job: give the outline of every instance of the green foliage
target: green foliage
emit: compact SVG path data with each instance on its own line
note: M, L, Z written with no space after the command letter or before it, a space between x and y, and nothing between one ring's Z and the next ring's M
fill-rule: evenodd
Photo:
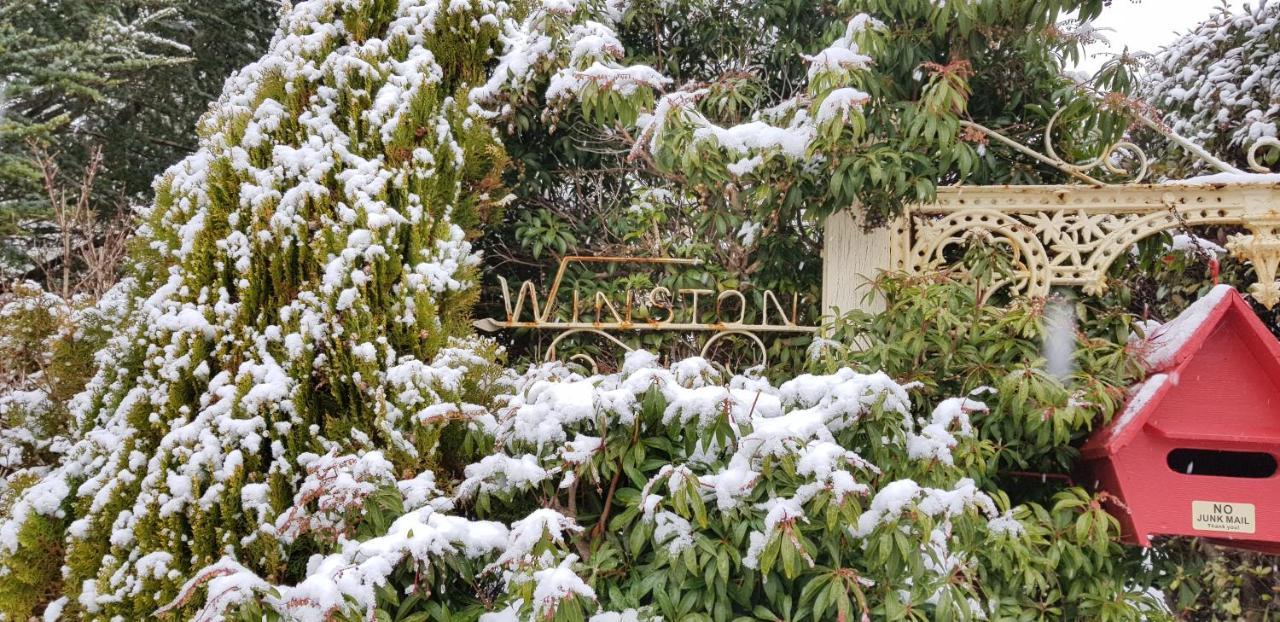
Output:
M26 520L17 535L19 553L4 558L6 573L0 583L0 615L11 620L25 620L35 616L45 605L58 596L62 586L63 578L61 574L64 522L58 519L41 515L35 515Z
M570 249L578 243L570 225L553 213L544 209L523 212L519 214L517 225L517 238L523 251L527 252L535 260L543 259L544 255L553 254L565 257Z
M1076 307L1075 313L1088 320L1070 340L1077 343L1070 377L1050 376L1041 355L1045 330L1045 301L1019 299L999 303L1000 293L991 287L1005 271L1001 254L976 244L965 254L963 280L944 274L916 277L882 276L869 293L886 301L883 313L854 312L836 320L829 335L836 340L816 342L818 369L831 369L850 360L869 370L881 369L901 380L917 383L927 405L949 395L974 395L989 407L971 417L985 451L970 462L970 475L987 485L999 487L1014 505L1024 504L1040 522L1040 530L1029 528L1051 552L1028 553L1034 564L1010 558L1023 552L1008 546L992 552L983 568L1020 566L1030 573L1007 604L1011 618L1040 610L1041 619L1101 619L1124 614L1132 595L1116 598L1096 595L1142 579L1135 553L1110 543L1112 519L1069 477L1078 444L1095 426L1108 419L1123 401L1123 390L1142 372L1112 336L1128 333L1128 316L1079 303L1049 302ZM1078 541L1068 544L1061 539L1068 530Z
M1280 611L1280 581L1276 576L1276 556L1242 552L1217 546L1198 539L1168 539L1156 546L1153 562L1155 569L1161 573L1161 584L1169 605L1183 620L1236 620L1257 621L1274 619Z
M1004 254L980 244L969 247L956 275L941 274L912 277L884 274L867 295L885 300L882 312L854 311L830 324L830 340L817 343L820 368L830 369L852 359L867 370L882 370L903 382L919 382L922 391L933 399L995 389L986 400L991 411L975 415L975 424L995 447L998 469L1066 473L1075 461L1074 445L1122 404L1125 389L1144 373L1124 348L1132 316L1084 301L1073 303L1064 298L1000 300L1002 292L991 285L1008 282L998 275L1011 273ZM1079 341L1068 377L1054 377L1043 360L1046 305L1065 306L1073 316L1089 320L1084 327L1064 326L1069 342ZM957 284L957 277L970 285Z
M0 115L0 234L5 237L0 252L7 273L25 274L33 267L27 253L48 258L44 237L50 235L50 207L28 141L34 141L53 154L63 171L82 171L96 146L103 149L104 162L96 178L92 208L104 218L125 218L122 204L146 202L155 175L196 148L191 136L197 119L207 111L225 77L262 53L274 27L279 3L272 0L52 0L37 2L7 2L0 9L0 74L5 75L5 106Z

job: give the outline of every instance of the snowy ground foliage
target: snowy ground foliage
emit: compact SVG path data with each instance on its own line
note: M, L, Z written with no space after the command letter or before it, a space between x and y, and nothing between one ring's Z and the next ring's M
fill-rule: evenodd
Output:
M444 494L430 477L400 482L380 453L319 458L308 480L330 470L325 492L337 502L315 504L333 522L365 512L372 490L400 488L405 511L383 534L358 541L340 537L335 553L310 557L305 581L277 585L228 556L191 577L176 603L204 590L208 602L196 619L214 619L230 609L247 621L271 614L299 620L321 620L338 612L358 620L378 609L389 612L421 610L489 622L526 620L751 619L983 619L1000 616L1028 588L1018 557L1049 549L1052 524L1042 508L1012 507L1001 493L985 493L968 474L984 472L984 451L968 417L987 408L976 396L945 399L924 416L915 416L909 390L882 373L860 374L846 368L829 375L803 375L775 387L757 376L726 376L698 357L662 368L651 353L631 352L619 373L585 378L556 363L537 367L506 380L507 392L491 412L474 413L466 424L476 444L493 449L464 468L464 478ZM1094 525L1075 543L1105 554L1113 527L1102 511L1085 509ZM274 527L295 520L286 512ZM395 578L407 566L413 574Z
M36 282L18 282L0 300L0 359L5 363L0 368L0 516L7 515L13 496L21 485L45 474L69 446L70 418L67 401L80 390L93 372L92 354L101 347L119 319L120 304L131 282L125 280L97 302L79 298L69 301L43 290Z
M1161 51L1148 63L1140 94L1156 108L1170 128L1204 146L1212 153L1233 159L1242 166L1249 147L1262 138L1276 138L1280 105L1280 14L1280 4L1256 0L1235 11L1221 6L1214 15ZM1183 174L1203 169L1207 164L1179 153L1185 159ZM1267 153L1265 162L1274 164L1277 153Z

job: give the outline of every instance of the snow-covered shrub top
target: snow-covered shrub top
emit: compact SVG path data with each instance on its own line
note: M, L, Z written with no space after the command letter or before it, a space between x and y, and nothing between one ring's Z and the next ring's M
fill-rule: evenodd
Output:
M616 119L639 130L632 154L647 150L662 159L664 150L678 152L688 147L704 149L703 159L720 163L736 177L747 177L767 161L784 166L813 159L819 145L848 131L859 135L865 124L861 112L871 95L856 87L873 60L861 52L859 41L871 41L884 24L861 12L847 22L844 35L814 54L802 56L808 64L809 91L760 112L746 122L722 128L699 111L697 104L709 91L697 85L684 85L653 101L655 92L671 85L672 80L647 65L620 65L625 52L612 25L624 14L627 3L575 0L538 2L525 20L508 23L503 36L505 50L487 85L470 92L475 110L493 119L509 120L520 104L535 96L545 103L542 120L553 123L568 106L581 105L589 118Z
M1277 117L1280 113L1280 15L1280 4L1261 2L1234 12L1224 6L1210 18L1159 52L1147 67L1149 74L1142 82L1142 95L1163 114L1163 119L1174 131L1204 145L1214 154L1242 156L1257 139L1277 136ZM1205 162L1190 163L1192 170L1203 169Z
M860 112L871 96L855 86L863 78L873 59L860 52L859 40L866 40L883 24L865 14L860 14L848 21L845 34L826 48L803 58L808 64L809 91L758 113L750 121L726 127L715 124L698 110L697 102L707 94L707 90L682 88L663 95L651 112L640 117L641 136L633 151L647 150L662 158L662 150L680 150L686 145L699 149L712 161L725 161L726 170L735 177L750 177L763 164L773 161L783 165L821 160L814 155L820 145L848 131L855 135L861 134L865 121Z
M360 618L375 610L395 568L416 567L416 588L456 609L479 599L490 612L479 617L486 622L553 619L571 609L594 620L645 619L659 612L651 597L625 598L650 572L689 571L691 577L745 578L746 603L766 601L749 595L768 588L768 582L820 575L824 567L843 567L860 596L829 605L850 617L866 610L864 592L936 605L945 592L967 614L985 615L987 609L977 570L979 551L1025 535L1023 524L956 467L955 451L971 451L974 438L968 415L986 407L971 397L943 401L925 420L912 416L909 391L883 374L860 374L846 368L832 375L803 375L777 386L755 376L727 377L697 357L662 368L651 353L631 352L619 373L584 378L557 364L538 366L511 380L496 409L468 417L472 436L493 450L465 468L465 478L447 494L426 483L431 498L394 521L383 535L355 542L338 533L338 552L309 560L307 579L292 585L274 584L229 556L190 578L175 603L206 589L208 604L200 616L211 620L233 606L253 603L297 620L321 620L339 610ZM315 494L346 498L345 504L362 504L360 488L395 482L380 455L312 458L310 482L323 472L333 482L320 494L304 483L295 502L305 506ZM629 570L601 576L601 560L626 556ZM476 586L494 583L492 601L472 593ZM276 522L297 522L291 510ZM892 569L882 566L892 553Z
M512 113L516 104L539 86L546 87L542 93L549 104L558 107L577 102L585 94L613 92L623 96L642 95L670 83L669 79L647 65L622 66L618 62L626 53L611 25L622 16L624 2L585 0L545 0L531 3L530 12L520 21L505 21L502 38L503 52L487 83L470 91L472 111L490 118L504 117Z
M0 517L6 517L10 509L8 499L12 482L42 475L69 448L67 398L81 388L92 367L86 356L99 346L105 333L120 319L118 303L131 286L131 280L126 279L110 290L98 304L79 296L68 301L33 282L16 282L8 292L0 296L0 376L0 500Z

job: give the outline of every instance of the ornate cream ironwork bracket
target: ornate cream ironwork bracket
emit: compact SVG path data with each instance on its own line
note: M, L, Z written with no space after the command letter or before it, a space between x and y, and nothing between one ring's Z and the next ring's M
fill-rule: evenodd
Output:
M1252 263L1259 281L1250 287L1250 295L1269 308L1280 302L1280 184L1274 176L1252 177L1139 111L1132 111L1137 121L1219 172L1232 183L1213 183L1193 180L1162 184L1143 184L1151 164L1141 147L1124 139L1101 150L1098 156L1077 164L1063 160L1052 145L1061 110L1052 116L1043 131L1044 154L980 124L962 120L962 126L1014 151L1061 171L1081 185L954 187L940 188L935 204L912 206L887 230L865 232L850 214L837 214L828 220L825 234L823 313L860 308L876 309L876 300L868 301L858 286L882 270L917 272L938 268L974 235L983 235L1010 249L1017 262L1013 279L1005 285L1022 294L1045 297L1054 286L1080 287L1087 293L1102 293L1110 266L1137 242L1159 232L1206 225L1241 226L1248 232L1234 237L1227 246L1234 256ZM1258 159L1259 150L1280 148L1280 140L1268 137L1253 142L1246 155L1250 170L1260 173L1270 172ZM1102 180L1128 176L1128 184L1110 184Z
M1269 309L1280 303L1280 284L1276 283L1277 271L1280 266L1280 216L1271 215L1267 217L1245 223L1251 233L1234 236L1227 245L1233 256L1252 262L1257 280L1249 289L1249 294L1265 307Z
M1235 256L1251 262L1259 279L1249 293L1268 308L1280 302L1280 286L1275 281L1280 268L1280 183L1238 184L1083 186L1008 186L940 188L935 204L913 206L886 231L867 233L851 218L843 214L828 221L826 235L824 310L862 308L862 292L853 289L851 275L869 279L881 270L926 271L945 265L953 248L966 244L975 232L985 232L995 243L1007 246L1016 260L1017 272L1009 287L1025 295L1044 296L1055 286L1078 287L1089 293L1102 293L1110 266L1142 239L1161 232L1206 225L1242 226L1249 232L1233 238L1228 247ZM888 245L888 253L868 253L858 250Z

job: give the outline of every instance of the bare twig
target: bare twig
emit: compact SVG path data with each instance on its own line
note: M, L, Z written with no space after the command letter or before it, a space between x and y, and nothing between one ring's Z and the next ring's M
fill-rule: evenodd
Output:
M96 145L90 149L89 158L77 182L70 188L64 182L56 156L32 140L28 145L41 174L46 197L50 204L59 256L50 258L32 257L47 286L52 289L66 301L81 293L99 297L114 283L118 267L124 257L130 232L123 204L117 205L109 219L101 219L94 205L94 184L103 163L102 148Z

